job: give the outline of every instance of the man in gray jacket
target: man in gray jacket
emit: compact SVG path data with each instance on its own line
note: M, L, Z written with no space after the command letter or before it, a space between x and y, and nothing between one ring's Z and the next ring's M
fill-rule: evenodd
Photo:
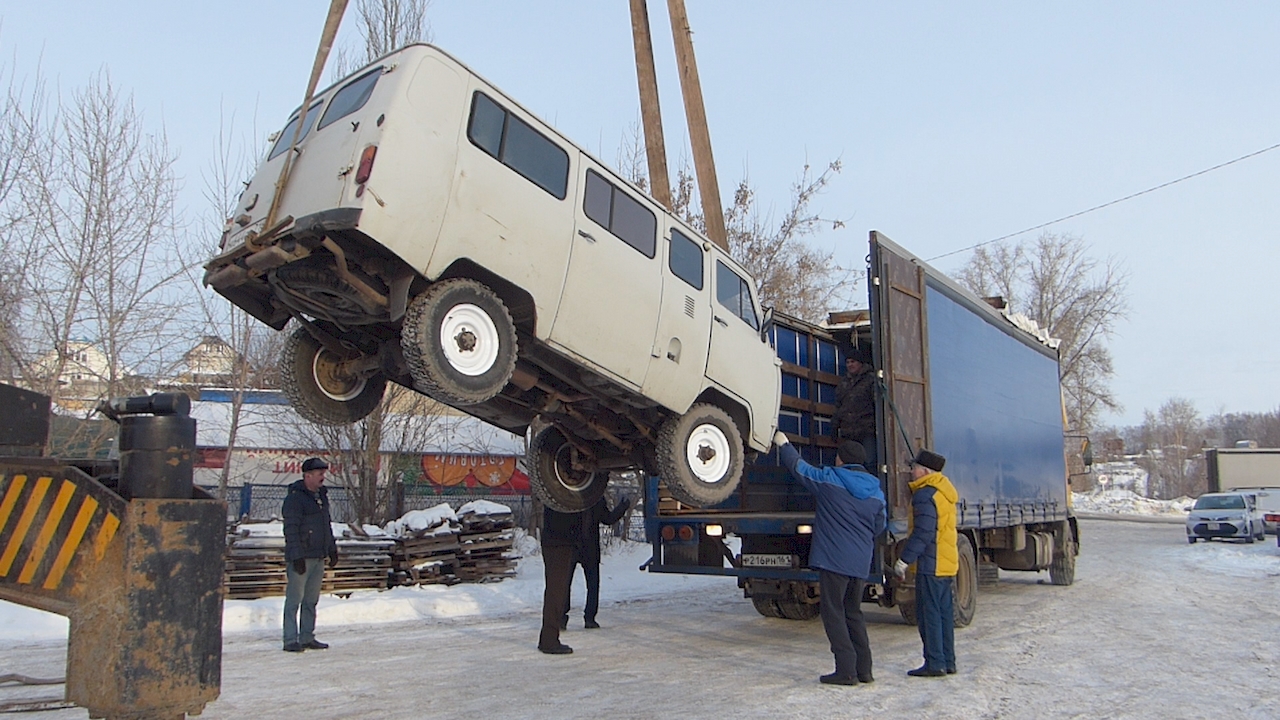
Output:
M844 685L872 682L872 657L861 605L865 584L871 573L876 537L884 530L886 522L886 501L878 479L864 470L865 452L860 444L851 440L840 441L837 447L837 466L816 467L804 461L782 432L776 432L775 439L780 461L798 482L815 496L816 506L809 567L820 571L820 613L835 661L835 672L819 677L822 683Z
M283 649L288 652L301 652L308 649L324 650L329 646L314 637L317 604L324 575L324 560L328 558L330 566L336 565L338 558L337 544L333 535L327 490L323 485L328 463L313 456L302 463L303 478L289 485L282 509L285 539L285 554L287 579L283 625Z

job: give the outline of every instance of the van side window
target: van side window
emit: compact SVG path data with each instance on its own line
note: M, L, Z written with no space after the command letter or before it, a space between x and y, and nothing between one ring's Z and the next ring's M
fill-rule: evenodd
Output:
M482 93L476 92L473 97L471 117L468 126L468 137L473 144L557 198L563 200L566 196L569 160L566 152L527 123L513 115Z
M268 156L268 160L273 159L284 152L292 142L299 118L295 116L289 122L277 138ZM316 103L307 112L303 129L299 142L306 137L321 107L321 103Z
M383 71L381 66L352 81L335 93L316 130L322 129L342 118L355 112L365 105L372 93Z
M753 329L759 329L759 325L746 281L721 261L717 260L716 294L718 302L733 312Z
M655 257L657 224L656 217L648 208L592 170L588 170L584 203L584 213L592 220L649 258Z
M669 267L674 274L698 290L703 290L703 254L699 245L678 231L673 229L671 233Z

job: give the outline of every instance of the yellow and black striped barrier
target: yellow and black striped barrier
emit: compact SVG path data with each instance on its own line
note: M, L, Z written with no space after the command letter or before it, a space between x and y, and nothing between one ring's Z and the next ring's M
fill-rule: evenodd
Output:
M1 594L35 595L44 609L65 611L65 604L72 601L80 571L102 561L120 526L126 505L124 500L96 480L70 466L27 466L19 464L0 464L0 578Z

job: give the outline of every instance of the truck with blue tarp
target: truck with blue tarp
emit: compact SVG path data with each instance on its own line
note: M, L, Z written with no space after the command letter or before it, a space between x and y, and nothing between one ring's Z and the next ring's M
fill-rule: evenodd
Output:
M770 335L782 364L782 398L778 426L810 464L834 464L836 443L831 430L844 356L869 349L875 381L876 465L867 469L880 478L888 503L888 529L880 539L864 601L899 608L904 619L914 623L914 574L899 581L890 571L909 533L911 460L921 447L946 456L945 472L958 491L959 570L956 579L956 624L965 626L974 616L979 586L998 582L1000 570L1047 571L1052 585L1072 584L1080 533L1070 505L1069 449L1075 442L1065 426L1056 343L1022 319L998 310L876 231L871 232L868 269L868 309L832 314L822 326L777 314ZM647 477L645 488L645 532L654 552L645 569L654 572L736 576L739 587L763 616L810 620L818 615L818 572L807 567L814 515L814 498L777 463L776 448L749 465L741 485L729 500L710 508L688 508L667 492L661 477Z

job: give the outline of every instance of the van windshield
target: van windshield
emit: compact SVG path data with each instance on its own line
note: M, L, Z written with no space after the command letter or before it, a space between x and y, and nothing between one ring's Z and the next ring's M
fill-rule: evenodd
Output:
M296 131L298 121L298 117L294 116L277 138L268 156L268 160L273 159L285 151L293 140L293 136ZM299 138L299 142L306 137L310 129L315 123L315 119L321 107L321 103L316 103L307 112L302 134Z
M1237 495L1213 495L1211 496L1203 496L1197 499L1193 509L1204 510L1245 509L1245 502L1243 496Z

